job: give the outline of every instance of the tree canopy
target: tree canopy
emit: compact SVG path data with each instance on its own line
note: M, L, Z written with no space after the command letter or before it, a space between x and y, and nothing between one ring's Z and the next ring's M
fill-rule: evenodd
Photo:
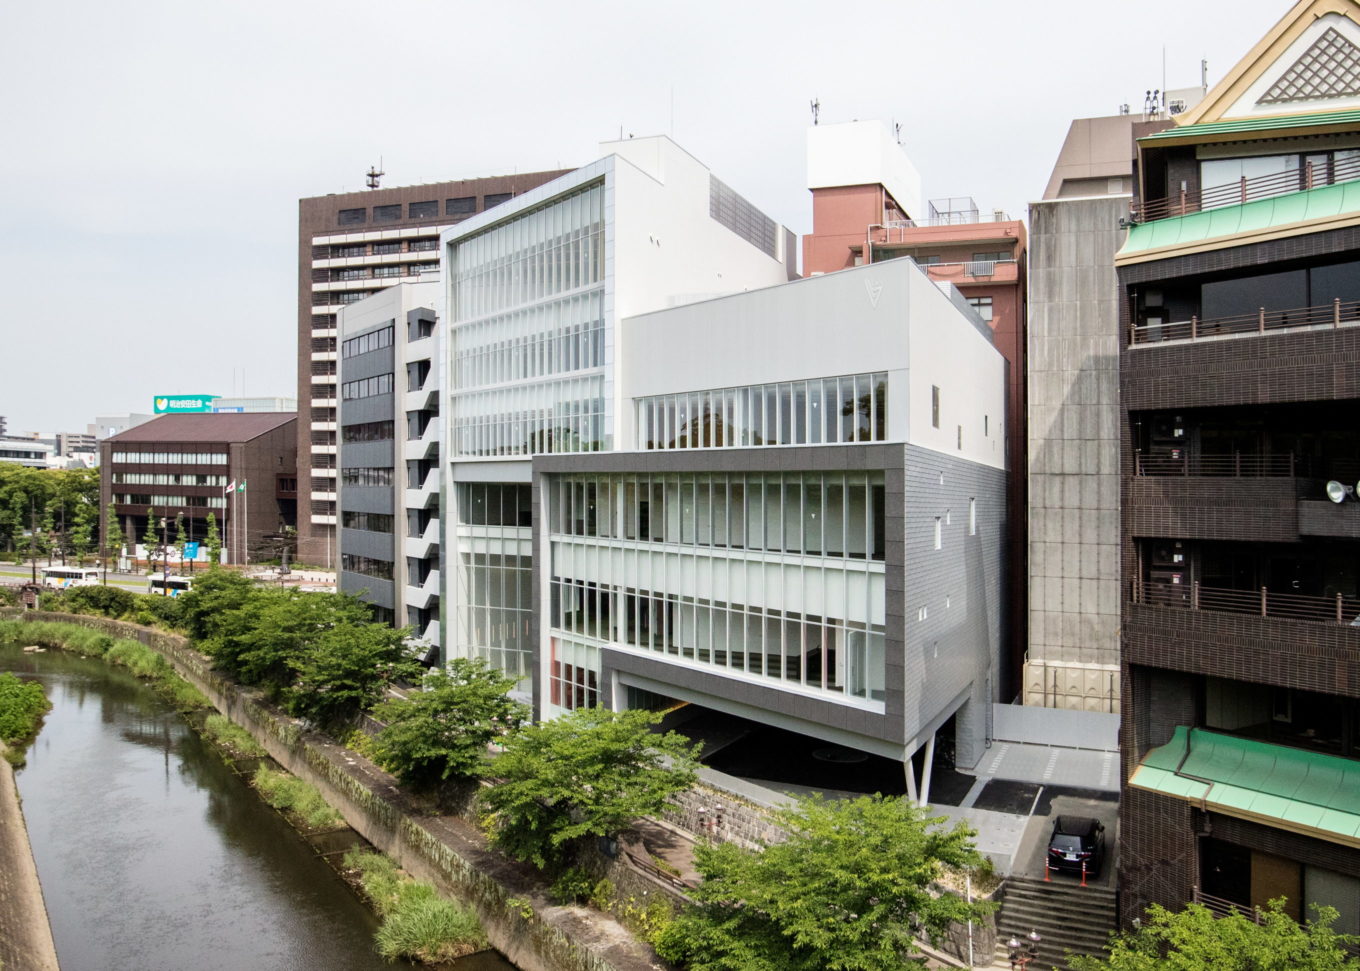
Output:
M663 933L657 945L660 955L695 971L897 971L914 951L913 930L918 926L936 936L952 922L980 918L991 905L967 902L955 895L930 892L944 867L969 868L983 863L966 825L943 829L944 817L930 817L910 801L877 795L840 800L805 798L778 816L788 839L755 852L730 843L698 847L695 864L705 880L692 894L699 906L682 914Z
M529 708L507 697L516 680L495 670L482 661L459 658L450 661L447 667L427 672L421 690L412 692L407 698L384 701L375 708L373 715L386 726L373 739L374 760L412 786L426 787L453 779L463 779L479 777L485 767L488 744L515 731L529 718Z
M662 812L673 795L693 784L698 747L672 731L662 735L650 731L661 716L642 710L615 712L601 708L579 708L559 718L529 726L507 739L504 752L494 762L489 773L501 781L481 795L493 815L492 841L512 856L551 870L567 860L575 840L616 834L637 818Z
M78 529L95 530L98 517L99 487L99 474L97 469L42 469L23 466L13 463L0 463L0 546L6 550L27 549L25 538L35 521L39 526L45 521L57 527L59 533L73 532Z
M1338 914L1333 907L1314 907L1316 918L1301 925L1284 912L1284 899L1273 900L1259 912L1260 923L1237 912L1221 918L1200 904L1191 903L1182 910L1173 912L1154 903L1137 929L1112 936L1105 957L1073 957L1068 965L1076 971L1347 971L1360 968L1360 961L1344 952L1341 944L1349 939L1330 929Z

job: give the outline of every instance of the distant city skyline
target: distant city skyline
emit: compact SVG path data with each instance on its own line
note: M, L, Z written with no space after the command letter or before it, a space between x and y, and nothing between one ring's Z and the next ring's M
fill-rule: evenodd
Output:
M810 3L783 7L778 19L763 8L696 4L674 9L608 3L535 12L395 2L379 18L359 3L244 4L226 11L162 2L115 9L81 0L71 4L22 6L10 11L0 47L0 80L24 95L0 105L0 118L12 146L1 165L7 231L0 242L8 371L0 410L17 430L80 430L98 414L147 411L152 395L208 389L226 395L294 395L297 199L360 188L369 165L382 164L384 187L582 164L597 157L600 140L665 132L774 218L802 234L812 228L803 143L815 98L823 123L872 118L902 125L902 142L922 174L926 198L972 195L982 207L1024 218L1026 202L1039 197L1071 118L1141 110L1145 89L1196 85L1204 57L1211 85L1291 6L1280 0L1249 0L1227 18L1208 5L1058 3L1043 10L986 0L962 15L938 5L871 3L834 22Z

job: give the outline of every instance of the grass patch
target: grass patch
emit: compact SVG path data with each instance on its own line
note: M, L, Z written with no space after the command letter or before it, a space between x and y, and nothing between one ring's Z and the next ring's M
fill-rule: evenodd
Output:
M380 854L362 850L352 850L344 856L344 867L358 872L360 883L383 921L375 937L376 949L386 959L410 958L427 963L446 962L486 948L488 942L476 917L470 910L439 896L433 887L405 876L390 859Z
M238 758L250 758L261 757L267 754L265 749L257 743L247 730L237 725L221 714L215 713L207 716L203 726L202 733L216 744Z
M309 829L318 830L334 828L344 824L343 817L326 802L316 788L296 777L261 766L253 776L253 784L267 803L279 810L296 815Z
M40 683L21 679L10 673L0 674L0 744L6 759L17 767L24 764L24 751L27 741L36 735L44 715L51 707Z

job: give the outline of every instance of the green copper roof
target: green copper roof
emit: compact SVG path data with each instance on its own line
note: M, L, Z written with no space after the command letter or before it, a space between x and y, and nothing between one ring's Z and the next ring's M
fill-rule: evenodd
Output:
M1302 114L1283 117L1245 118L1173 127L1139 138L1139 143L1154 143L1175 139L1207 140L1216 135L1257 132L1267 132L1276 130L1324 125L1360 124L1360 110L1350 110Z
M1360 211L1360 179L1348 182L1285 194L1242 204L1217 208L1138 224L1131 227L1126 241L1118 256L1122 257L1143 251L1167 246L1184 245L1254 231L1262 231L1302 221Z
M1130 778L1128 785L1183 799L1229 815L1255 819L1351 845L1360 846L1360 761L1180 726L1169 743L1149 752Z

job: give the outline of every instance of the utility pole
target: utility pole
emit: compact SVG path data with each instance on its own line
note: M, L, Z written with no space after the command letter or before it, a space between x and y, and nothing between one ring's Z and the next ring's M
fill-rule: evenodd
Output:
M36 575L36 516L34 502L32 496L30 496L30 545L31 579L32 583L36 584L37 580Z

